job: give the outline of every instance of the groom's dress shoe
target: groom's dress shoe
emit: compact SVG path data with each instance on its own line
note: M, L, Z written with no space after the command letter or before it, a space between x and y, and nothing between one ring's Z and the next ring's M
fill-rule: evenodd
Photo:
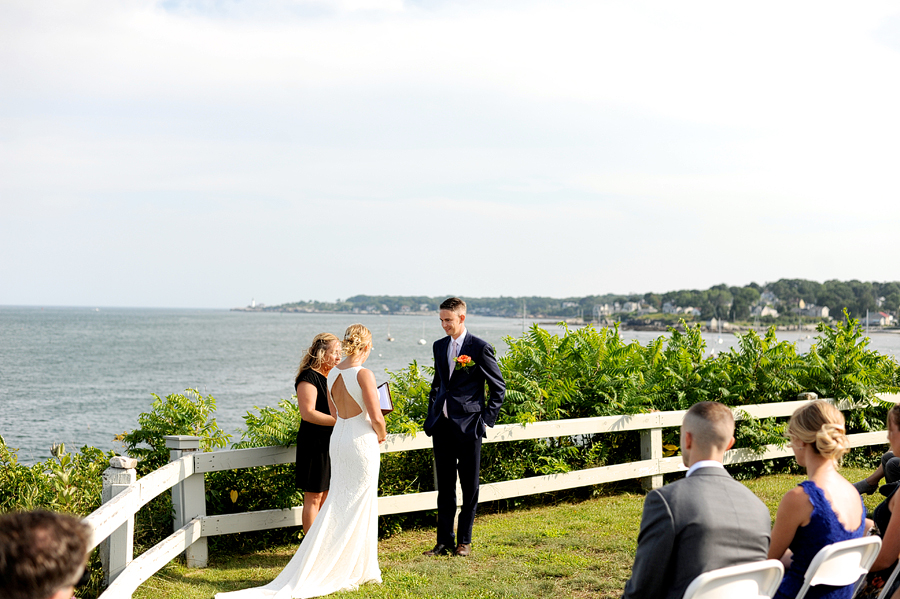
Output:
M451 552L451 548L445 545L438 543L433 549L423 552L423 555L428 556L434 556L449 555Z
M466 557L470 555L471 551L471 544L458 544L455 551L454 550L454 555L462 557Z

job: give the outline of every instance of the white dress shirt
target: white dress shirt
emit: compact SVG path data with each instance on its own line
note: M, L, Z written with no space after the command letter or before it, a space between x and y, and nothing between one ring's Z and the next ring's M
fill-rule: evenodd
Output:
M452 336L448 345L448 354L449 374L451 377L455 369L455 364L453 361L453 344L457 343L457 358L460 354L461 348L467 333L465 327L457 339L453 339Z
M693 464L688 470L686 474L686 478L690 476L697 470L701 468L710 467L716 467L724 469L724 465L720 462L715 460L702 460Z
M457 343L457 358L460 351L467 332L465 327L457 339L453 339L452 336L448 345L448 353L447 357L449 366L448 378L451 378L455 369L455 364L453 360L453 344ZM443 416L449 418L446 399L442 409Z

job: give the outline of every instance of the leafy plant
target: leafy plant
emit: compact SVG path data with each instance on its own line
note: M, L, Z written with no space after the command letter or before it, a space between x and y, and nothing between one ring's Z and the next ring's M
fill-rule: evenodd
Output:
M205 397L195 389L186 389L184 394L171 394L162 399L156 394L151 394L154 399L149 413L143 413L138 417L139 428L125 434L122 438L126 445L126 451L130 456L138 459L138 474L142 475L153 471L166 464L169 458L169 451L166 447L164 437L170 435L187 435L201 437L200 446L203 451L210 451L216 448L224 448L230 436L220 429L213 416L216 409L216 402L212 395Z

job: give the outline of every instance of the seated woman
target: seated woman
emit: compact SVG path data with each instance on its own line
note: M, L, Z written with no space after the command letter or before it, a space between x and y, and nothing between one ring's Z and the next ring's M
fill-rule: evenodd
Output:
M873 520L882 538L882 547L871 568L867 580L868 584L860 597L877 597L896 565L900 554L900 517L892 519L892 513L900 508L898 504L900 493L896 492L896 485L892 493L876 507L873 513ZM900 454L900 402L889 410L888 415L888 432L887 436L891 452L896 455ZM892 599L900 599L900 576L895 580L890 591L886 596Z
M840 411L827 402L818 400L799 408L791 417L787 431L798 464L806 468L808 479L787 493L779 505L773 527L769 555L769 559L781 559L785 564L785 574L775 599L790 599L795 597L803 583L805 573L812 559L821 548L833 543L863 536L865 529L865 509L858 491L836 471L836 466L840 459L849 449L849 440L845 433L844 418ZM806 596L812 599L851 599L854 586L836 587L821 585L810 588Z

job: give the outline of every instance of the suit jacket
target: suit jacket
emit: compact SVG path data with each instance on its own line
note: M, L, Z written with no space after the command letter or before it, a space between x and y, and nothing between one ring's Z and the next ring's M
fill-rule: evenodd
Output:
M454 370L451 378L448 356L451 337L447 336L433 343L435 373L429 396L429 408L423 428L427 435L431 435L438 418L442 417L442 407L446 401L449 418L462 434L473 439L486 436L486 427L495 425L505 394L505 383L497 363L492 345L467 332L458 354L472 357L472 365L464 369ZM485 382L490 394L485 398Z
M650 492L645 499L637 550L631 578L626 585L623 597L627 599L681 599L687 587L700 573L733 565L767 559L771 530L771 517L768 509L751 491L731 477L723 468L708 467L698 469L690 476Z

